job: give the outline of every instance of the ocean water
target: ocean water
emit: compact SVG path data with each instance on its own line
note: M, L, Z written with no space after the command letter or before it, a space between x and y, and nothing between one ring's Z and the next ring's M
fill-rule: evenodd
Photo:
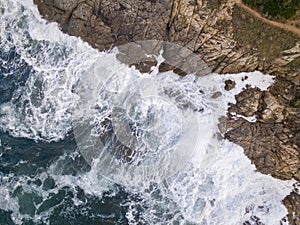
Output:
M248 84L264 90L273 82L273 77L258 72L222 75L214 74L198 77L191 74L185 77L181 77L171 72L160 73L155 67L150 74L143 73L120 62L117 57L118 49L105 52L98 52L80 39L63 34L55 23L49 23L42 19L31 0L0 0L0 224L49 224L54 225L83 224L121 224L184 224L244 224L279 224L287 212L281 201L292 189L293 181L281 181L259 173L243 153L242 148L222 138L222 134L218 129L219 118L226 115L227 105ZM229 92L224 90L224 81L228 79L236 80L236 88ZM211 98L216 91L222 94L219 98ZM158 63L164 60L161 56L156 56ZM256 118L245 118L252 121Z

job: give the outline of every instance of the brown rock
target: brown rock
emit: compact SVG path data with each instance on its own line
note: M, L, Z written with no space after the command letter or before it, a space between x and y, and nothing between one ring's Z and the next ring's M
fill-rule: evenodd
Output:
M280 124L260 123L261 122L251 123L243 119L239 119L235 121L228 120L227 127L232 129L226 133L226 136L229 140L239 144L244 148L244 152L247 156L260 172L271 175L277 178L284 179L289 179L296 178L295 174L299 175L299 169L300 161L298 148L288 143L282 142L278 136L280 136L285 125Z
M214 99L221 97L219 96L222 96L222 93L218 91L219 92L216 92L210 97Z
M262 95L262 91L259 90L261 89L255 88L251 88L249 85L245 88L247 89L235 96L236 98L236 104L230 104L229 112L239 114L248 117L252 116L257 113L259 109L259 105L260 99Z
M273 119L277 122L281 122L284 120L283 109L284 111L284 106L278 102L277 98L274 96L269 92L264 92L264 94L262 99L264 107L264 108L260 115L262 120L265 121Z
M228 91L232 90L236 85L236 82L231 80L226 80L225 83L225 90Z
M230 105L229 112L248 116L257 115L258 119L257 123L251 123L243 119L233 120L229 118L227 126L232 129L227 132L226 137L230 140L242 146L245 153L260 172L271 175L277 178L284 179L289 179L293 178L300 181L300 144L299 140L300 124L300 110L294 106L295 99L297 99L300 93L300 88L292 82L284 78L278 77L276 81L270 88L269 92L247 87L248 88L236 96L237 103L234 105ZM285 92L289 93L289 97L284 98L282 94L278 94Z
M151 71L151 69L152 67L157 65L157 61L153 60L154 61L144 61L130 65L133 66L131 65L136 66L134 67L142 73L150 73Z
M292 191L283 201L284 205L287 207L288 211L287 219L291 225L300 225L300 196L296 191Z

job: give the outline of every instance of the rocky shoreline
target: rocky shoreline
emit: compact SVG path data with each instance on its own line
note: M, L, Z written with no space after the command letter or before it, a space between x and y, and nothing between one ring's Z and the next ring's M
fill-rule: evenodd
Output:
M198 55L217 73L229 73L248 72L256 70L276 76L275 83L266 91L261 91L255 88L249 87L236 96L237 104L230 105L227 121L228 130L226 138L242 146L247 156L261 173L269 174L278 179L294 179L300 183L300 38L295 34L273 26L258 18L240 6L240 1L231 0L227 1L221 0L200 1L184 0L146 0L119 0L115 1L103 0L34 0L40 12L47 20L57 22L63 31L71 35L80 37L94 47L100 50L106 50L118 45L141 40L159 40L172 42L186 47ZM300 197L297 187L294 191L283 200L289 212L288 219L291 224L300 224ZM238 114L246 117L257 116L257 121L253 123L241 118L235 120L232 114Z

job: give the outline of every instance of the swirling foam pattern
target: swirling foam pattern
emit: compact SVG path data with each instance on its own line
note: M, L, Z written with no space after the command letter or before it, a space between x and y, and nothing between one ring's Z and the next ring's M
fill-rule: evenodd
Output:
M252 225L256 219L265 224L278 224L287 211L280 201L291 191L293 181L280 181L255 172L255 168L244 155L240 147L217 137L219 116L226 115L227 104L234 101L234 97L247 83L265 90L272 82L272 77L258 72L227 75L210 74L206 76L195 76L191 73L202 75L207 73L205 65L192 56L188 61L197 66L188 68L183 64L179 64L189 75L181 77L171 72L159 73L158 66L166 59L168 64L176 63L177 57L170 57L175 45L166 43L170 48L161 48L150 56L158 62L149 73L142 73L126 64L135 63L119 55L129 47L124 46L109 52L98 52L77 38L61 33L56 24L48 23L41 18L36 8L30 0L0 1L0 127L0 224L182 224L241 224L248 220ZM225 79L234 79L238 85L232 91L226 92L223 87ZM222 93L218 99L210 97L217 91ZM184 49L177 54L188 55ZM204 68L199 74L195 69ZM246 74L249 78L241 81Z

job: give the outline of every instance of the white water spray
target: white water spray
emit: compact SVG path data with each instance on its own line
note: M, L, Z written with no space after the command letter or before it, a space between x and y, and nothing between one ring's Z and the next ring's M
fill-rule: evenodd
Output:
M103 192L109 185L101 181L101 175L127 186L127 190L140 195L142 199L140 207L148 210L143 211L141 217L150 224L163 224L175 222L181 223L212 224L240 224L256 215L264 224L279 224L280 219L286 215L286 210L281 201L292 189L292 181L281 181L255 172L255 168L245 156L241 148L227 141L215 139L214 135L217 131L217 121L219 116L226 115L227 103L234 101L234 96L247 84L263 89L272 83L272 77L256 72L246 74L249 78L245 82L241 79L245 74L220 75L216 74L197 78L192 75L181 78L171 72L152 75L144 74L120 62L117 58L118 51L107 53L99 53L77 38L61 33L56 25L44 21L31 1L0 1L1 15L0 47L4 49L15 48L17 52L35 71L28 79L25 86L15 91L12 101L0 106L1 115L0 120L1 128L14 136L45 141L57 141L65 138L66 134L72 130L73 112L77 112L76 116L83 116L83 122L92 122L92 129L101 130L101 122L113 115L113 128L119 140L139 152L141 146L152 156L147 159L147 155L131 169L120 165L118 161L114 171L99 171L106 161L95 160L91 171L80 177L55 174L55 164L49 170L58 185L56 191L61 187L78 185L88 193L101 198ZM0 188L7 201L0 203L0 208L6 210L14 210L15 223L19 223L24 216L18 213L17 201L13 197L9 190L14 189L19 183L31 190L37 190L46 198L50 194L40 188L26 184L28 178L20 177L18 181L3 177ZM95 96L82 86L87 91L83 96L73 91L75 87L87 77L94 77L96 74L100 85L92 84L95 91ZM195 106L204 108L203 113L182 110L183 104L162 94L171 91L178 94L181 100L185 98ZM124 134L122 123L128 124L128 115L136 123L129 129L136 132L136 138L132 139ZM133 216L139 203L132 201L126 215L131 224L138 223ZM224 81L229 78L237 81L237 87L228 93L223 89ZM171 157L165 163L164 158L151 162L152 157L156 152L151 150L164 146L159 152ZM96 107L81 107L82 111L75 110L86 103L85 98L89 104L92 99L102 107L107 106L106 110L100 110ZM154 164L145 175L146 167L142 170L136 169L144 160ZM210 98L217 90L223 95L217 99ZM35 216L37 221L41 218L46 221L47 213ZM158 182L156 189L150 191L153 180ZM93 156L85 159L93 161L99 154L97 150ZM147 124L147 116L152 116L153 124ZM188 155L183 154L182 149L187 149ZM80 142L78 146L90 143ZM5 205L9 201L13 203L9 206ZM152 91L149 96L148 86ZM156 92L153 98L153 88ZM154 190L158 190L159 196Z

